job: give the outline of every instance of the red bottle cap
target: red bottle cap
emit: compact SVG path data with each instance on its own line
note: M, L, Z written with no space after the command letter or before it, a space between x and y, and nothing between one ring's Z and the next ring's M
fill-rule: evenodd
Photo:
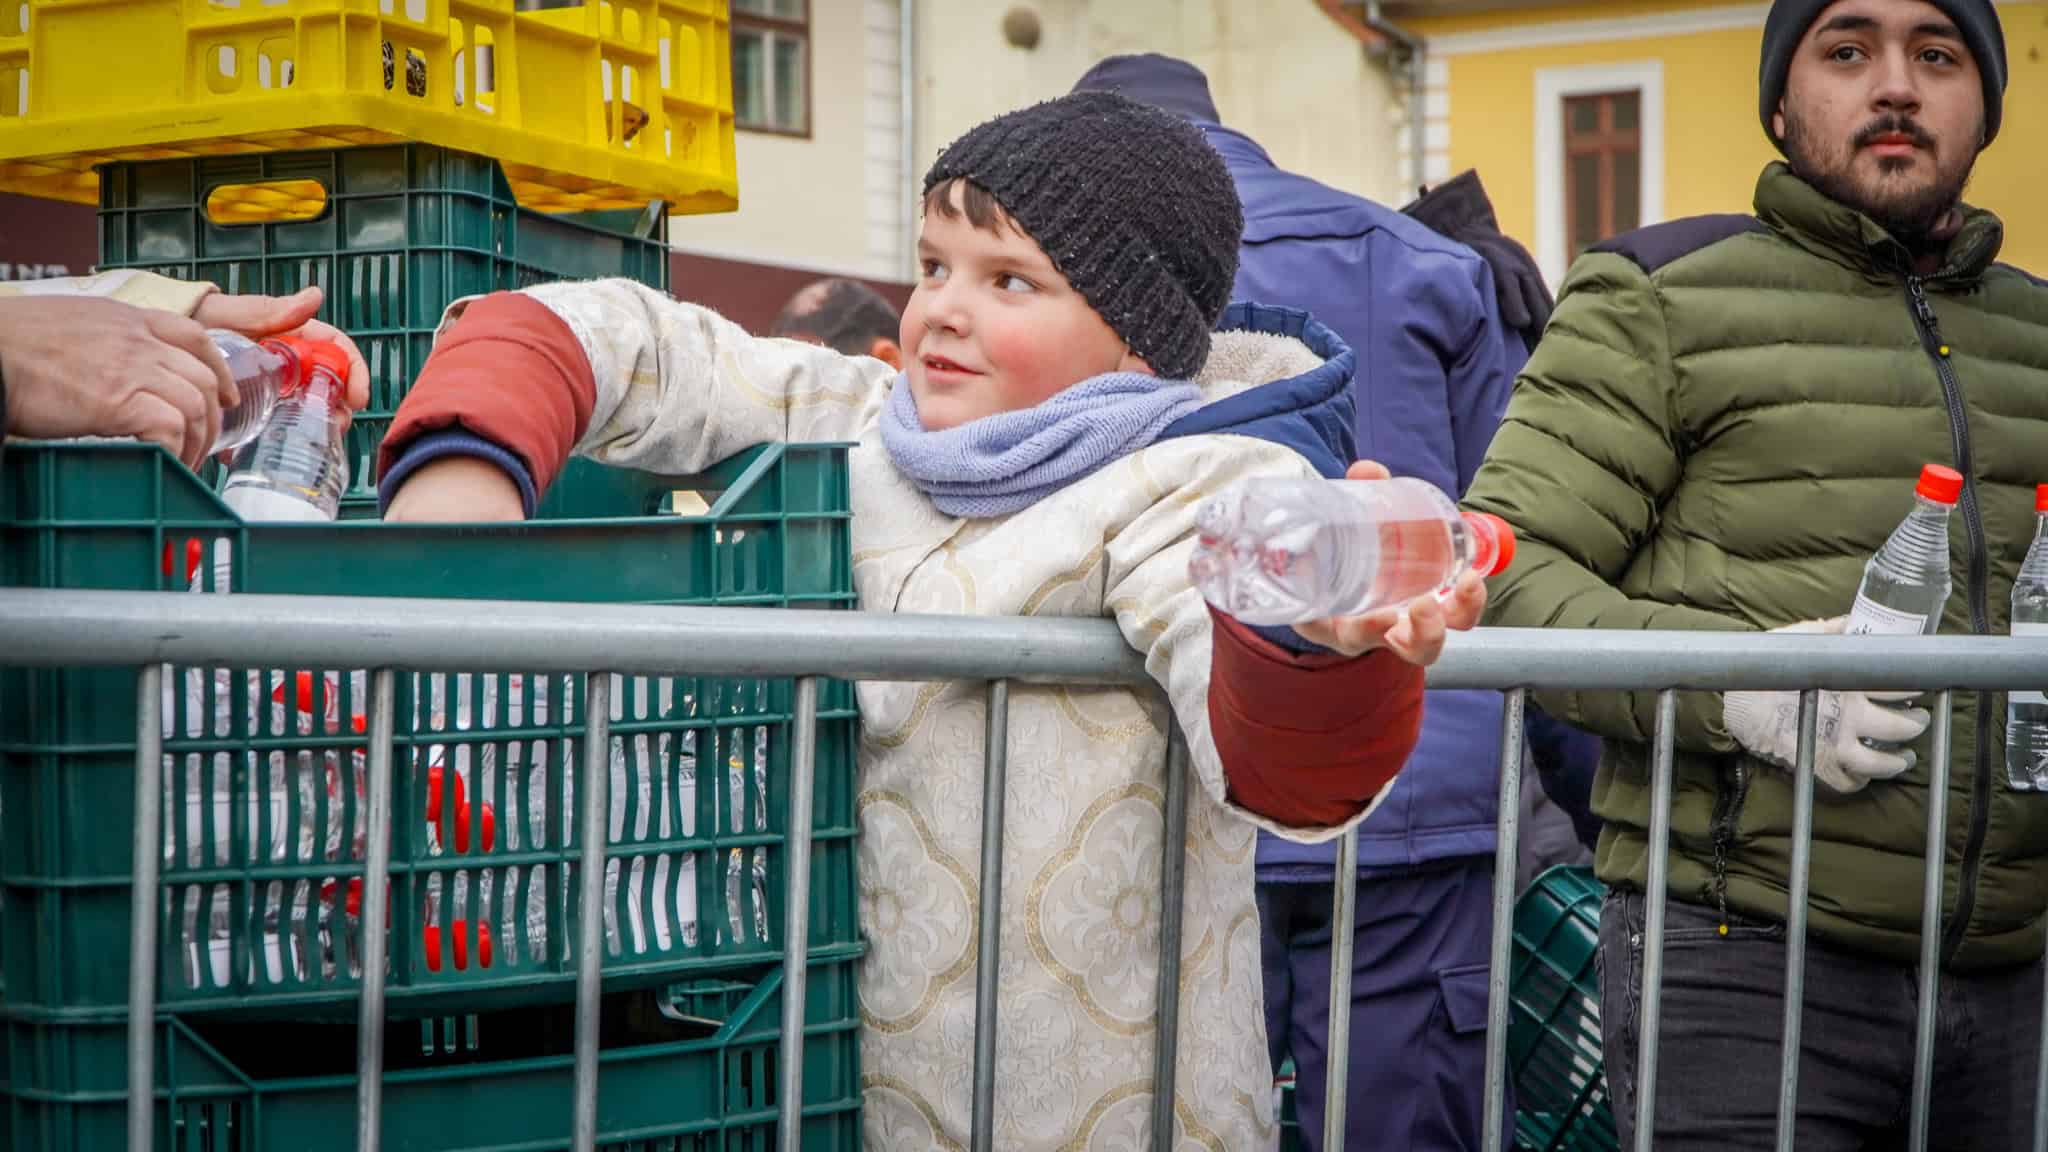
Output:
M1944 505L1955 505L1959 499L1963 485L1963 479L1957 470L1935 464L1924 465L1915 491L1916 495Z
M451 816L443 801L443 766L437 764L429 766L426 822L437 825L443 849L452 844L456 853L470 852L472 820L462 777L459 773L453 774L454 804ZM481 805L481 849L487 853L493 849L495 840L495 819L493 806L487 801Z
M425 814L427 823L442 823L443 813L444 769L441 763L429 765ZM464 812L467 808L466 788L461 773L452 773L455 810ZM448 831L444 825L444 834Z
M326 371L344 390L348 380L351 366L346 352L337 344L330 341L308 339L301 337L278 337L273 341L282 346L295 356L299 367L298 378L292 382L294 387L302 387L309 383L316 371Z
M1496 515L1479 512L1467 512L1462 514L1475 533L1491 541L1493 555L1491 564L1478 575L1489 577L1507 569L1512 562L1516 551L1516 537L1508 523Z
M295 682L295 695L299 712L309 714L314 711L314 698L311 671L301 670L296 673ZM274 689L272 695L273 702L281 705L285 702L284 683L279 683Z
M361 918L362 879L358 877L349 879L343 908L349 918ZM323 902L331 902L336 890L335 881L324 881L321 887L321 898ZM387 896L392 892L391 885L387 882Z
M185 584L189 585L203 561L204 549L201 539L196 538L187 538L185 550L184 575ZM174 561L174 543L167 541L164 548L162 570L165 578L173 578L175 570Z
M2048 513L2048 484L2037 485L2035 506L2037 513Z
M468 921L459 918L454 920L452 943L454 969L460 972L469 968L468 944L471 933ZM428 971L438 973L442 966L440 926L428 923L422 929L422 942L425 961ZM475 933L480 968L491 968L493 959L493 942L488 921L479 921Z

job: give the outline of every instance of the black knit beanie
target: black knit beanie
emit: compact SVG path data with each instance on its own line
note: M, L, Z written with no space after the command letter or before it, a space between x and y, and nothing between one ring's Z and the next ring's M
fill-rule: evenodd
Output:
M1991 0L1927 0L1954 21L1981 74L1985 112L1985 145L1995 138L2000 126L2003 96L2007 79L2007 57L2001 25ZM1771 123L1783 97L1792 58L1811 25L1834 0L1775 0L1766 18L1760 65L1760 118L1766 133L1782 148Z
M1113 93L1085 91L998 116L968 131L944 150L925 178L924 192L958 177L986 190L1016 224L1045 250L1055 267L1117 334L1163 378L1191 379L1207 359L1210 332L1230 300L1243 224L1240 203L1223 161L1194 126L1179 117Z

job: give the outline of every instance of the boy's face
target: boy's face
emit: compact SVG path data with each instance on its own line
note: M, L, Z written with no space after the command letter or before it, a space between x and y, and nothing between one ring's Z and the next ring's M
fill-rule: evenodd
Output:
M963 207L964 186L957 182L946 190L953 212L926 212L918 248L922 274L901 318L900 334L906 374L922 426L936 432L1001 412L1030 408L1089 377L1112 371L1151 371L1054 267L1040 246L1000 214L993 228L975 228Z

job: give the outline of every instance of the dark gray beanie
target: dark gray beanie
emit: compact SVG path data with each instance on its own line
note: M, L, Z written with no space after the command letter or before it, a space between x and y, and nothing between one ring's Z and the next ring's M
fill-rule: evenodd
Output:
M1195 126L1170 113L1109 92L1081 92L1008 113L969 130L944 150L924 180L924 193L951 179L964 179L986 190L1016 224L1045 250L1055 267L1118 335L1162 377L1191 379L1207 359L1210 332L1230 300L1243 224L1240 202L1225 165Z
M2007 57L2001 25L1991 0L1927 0L1954 21L1979 70L1982 79L1985 114L1985 144L1995 137L2000 126L2003 96L2007 79ZM1771 126L1782 99L1792 58L1812 23L1836 0L1775 0L1766 18L1760 65L1760 118L1767 135L1782 146Z

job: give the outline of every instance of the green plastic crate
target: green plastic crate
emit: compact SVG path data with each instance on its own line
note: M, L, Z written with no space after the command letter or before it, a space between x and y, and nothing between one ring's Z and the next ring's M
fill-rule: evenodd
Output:
M1604 1073L1597 970L1600 907L1606 890L1587 868L1563 865L1545 871L1516 902L1511 964L1508 1060L1516 1091L1515 1146L1542 1152L1612 1152L1618 1144Z
M602 1005L597 1115L600 1147L609 1152L725 1152L774 1148L778 1106L782 971L772 968L656 990L608 994ZM235 1028L214 1020L168 1017L160 1024L157 1054L157 1148L195 1152L347 1152L355 1147L354 1023ZM519 1008L449 1025L393 1025L387 1030L383 1101L383 1147L394 1152L565 1152L570 1147L573 1079L572 1010ZM124 1034L120 1024L55 1025L9 1020L0 1083L7 1108L7 1147L45 1152L100 1152L125 1146ZM805 994L803 1150L842 1152L858 1147L861 1108L856 977L861 948L851 945L814 951Z
M430 145L406 144L295 152L212 156L109 164L100 168L99 255L101 268L139 268L180 279L213 281L226 291L284 294L317 284L328 294L320 317L350 334L364 353L372 377L369 405L357 415L349 439L352 505L373 504L374 455L397 407L424 363L444 307L461 297L555 280L625 277L666 291L670 279L665 212L618 211L551 215L519 207L497 162L485 157ZM245 220L289 211L289 197L265 193L308 180L325 192L324 207L309 220Z
M0 587L160 589L214 588L222 558L234 592L848 608L853 603L845 445L774 445L754 450L694 479L620 481L610 497L639 512L679 487L712 501L708 515L573 519L476 526L241 524L199 480L156 448L130 444L15 444L0 459ZM361 672L306 670L307 709L295 697L299 670L167 670L164 860L158 986L165 1009L311 1018L350 1012L360 976L359 905L363 826L360 745L352 718L367 711ZM450 1015L573 996L575 774L581 767L580 678L461 668L397 676L389 999L394 1016ZM638 986L774 960L783 946L786 814L794 687L792 681L627 678L613 691L610 869L618 881L606 909L606 987ZM107 1021L126 1004L136 674L131 669L0 669L0 959L7 1017L43 1021ZM819 945L856 942L854 763L857 720L850 685L828 681L820 698L809 939ZM563 499L558 517L593 511Z

